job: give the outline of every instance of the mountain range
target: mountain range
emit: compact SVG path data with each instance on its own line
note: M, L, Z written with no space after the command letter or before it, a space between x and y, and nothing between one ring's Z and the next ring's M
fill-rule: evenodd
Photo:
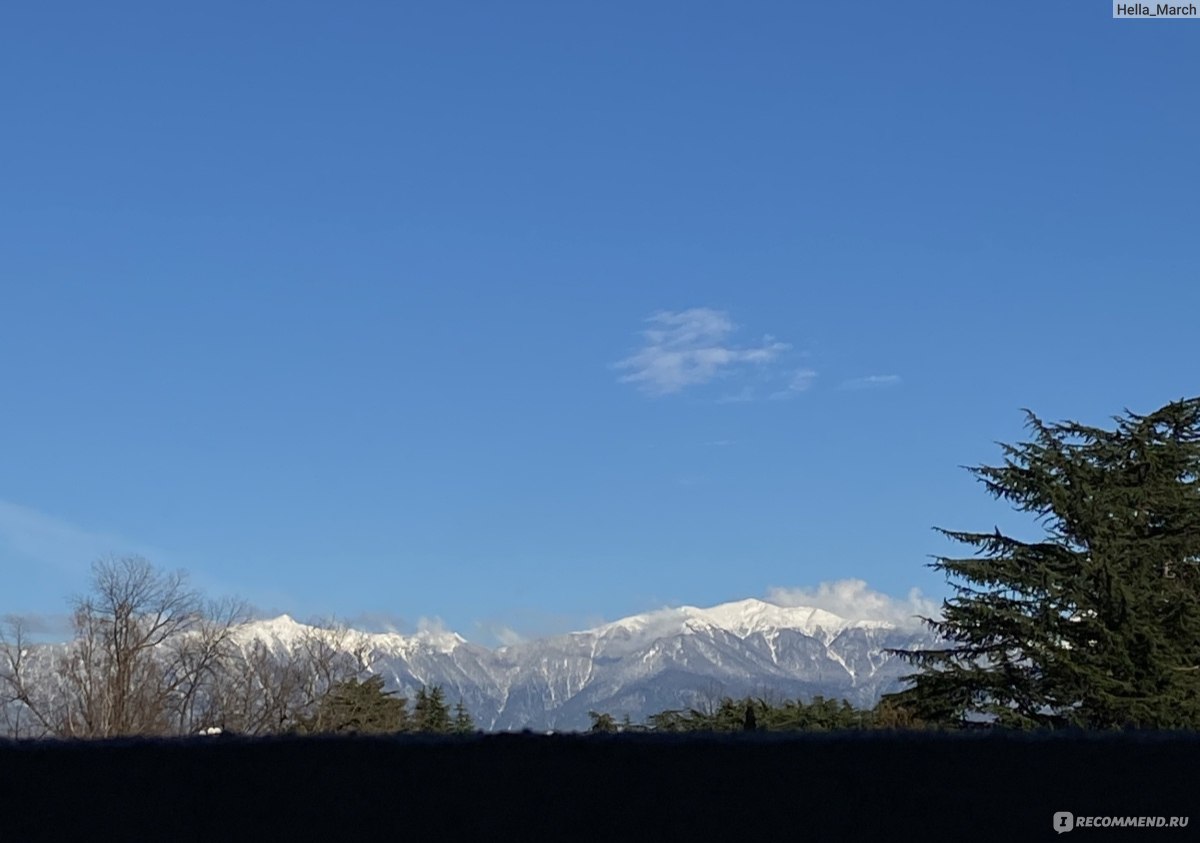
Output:
M488 649L447 631L424 631L411 635L350 631L347 642L370 652L371 672L383 675L387 687L409 697L421 686L441 685L450 704L462 699L478 726L488 730L579 730L590 726L589 711L601 711L637 722L666 709L702 708L724 697L762 696L775 701L821 695L869 708L885 693L898 689L910 666L886 650L929 646L934 640L930 633L881 621L846 619L817 608L787 607L749 598L704 609L685 606L637 615L590 629ZM286 616L249 623L239 635L257 638L272 648L289 646L310 628Z

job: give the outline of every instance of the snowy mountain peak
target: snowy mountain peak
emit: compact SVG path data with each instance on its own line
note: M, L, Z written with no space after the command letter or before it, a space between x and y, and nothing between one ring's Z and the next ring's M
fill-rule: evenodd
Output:
M827 643L848 628L888 629L894 626L884 621L848 619L816 607L785 607L753 597L705 608L686 605L666 608L631 616L590 629L569 634L574 638L586 637L608 642L604 650L615 646L624 648L691 633L707 633L718 629L742 639L758 633L770 636L781 630L794 630ZM415 633L405 634L397 632L375 633L347 630L347 634L355 641L384 652L399 654L422 648L448 653L468 643L464 637L435 623L422 623ZM298 622L286 613L277 617L248 623L238 634L239 639L246 641L256 638L286 647L292 646L321 628Z
M815 607L786 607L751 598L706 608L687 606L668 608L625 618L579 634L593 634L601 637L632 638L644 639L669 636L709 629L720 629L743 638L758 632L766 634L783 629L792 629L811 636L829 640L845 629L853 627L883 628L891 626L885 622L863 620L853 621Z
M349 629L344 631L350 643L364 644L370 649L399 654L423 648L441 652L448 652L466 643L466 639L459 635L436 626L423 627L412 635L404 635L398 632L372 633ZM237 639L243 643L256 639L289 649L303 640L305 636L321 632L322 627L301 623L285 613L275 618L253 621L240 628L236 634Z
M699 618L743 636L773 628L798 628L810 633L818 625L824 628L840 628L847 625L846 620L818 609L789 609L754 599L749 599L719 605L709 609L685 610Z
M310 627L295 621L289 614L283 614L275 618L252 621L241 626L235 633L235 637L244 644L255 639L268 640L274 643L290 646L298 642Z
M448 652L459 646L469 643L464 637L455 632L438 628L421 628L411 638L427 646L435 648L443 652ZM396 633L392 633L391 637L404 638Z

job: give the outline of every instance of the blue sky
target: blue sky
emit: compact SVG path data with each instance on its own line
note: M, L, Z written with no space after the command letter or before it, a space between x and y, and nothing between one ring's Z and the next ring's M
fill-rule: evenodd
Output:
M953 549L930 527L1028 529L958 467L998 460L997 442L1021 439L1024 406L1048 418L1102 422L1125 407L1144 412L1197 391L1200 24L1113 20L1106 2L1065 3L312 3L9 3L0 16L0 566L0 611L60 613L98 555L140 553L165 568L184 567L207 593L240 595L266 613L440 622L474 639L558 631L671 604L708 605L749 596L946 594L926 557Z

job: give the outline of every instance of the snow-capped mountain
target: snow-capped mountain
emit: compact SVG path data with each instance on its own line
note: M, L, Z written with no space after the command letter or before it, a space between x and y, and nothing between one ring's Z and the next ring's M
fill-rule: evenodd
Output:
M638 721L663 709L699 706L724 696L767 695L779 699L819 695L847 699L859 706L871 706L882 693L896 689L909 666L885 652L888 647L919 647L932 641L926 632L898 628L882 621L850 621L820 609L784 607L751 598L706 609L685 606L637 615L591 629L492 649L476 645L451 632L423 632L411 635L349 631L345 646L359 646L370 653L373 672L384 675L388 686L409 695L422 685L442 685L450 702L462 698L478 725L487 729L583 729L589 724L588 711L599 710ZM304 633L305 627L286 616L243 626L238 636L284 646Z

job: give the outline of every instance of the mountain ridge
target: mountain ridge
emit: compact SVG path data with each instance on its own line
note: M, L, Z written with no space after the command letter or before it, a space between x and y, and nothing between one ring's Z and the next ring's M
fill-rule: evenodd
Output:
M359 635L378 641L430 642L464 644L495 650L517 648L531 641L577 636L602 635L623 630L642 632L662 628L671 622L678 622L682 628L690 624L707 624L744 635L756 631L784 628L837 633L846 628L906 628L893 622L879 619L849 619L818 607L802 606L784 606L757 598L746 598L705 608L688 605L661 608L629 616L588 628L532 638L513 643L490 647L470 641L458 633L444 630L421 630L411 633L393 631L373 632L348 628ZM268 636L287 640L305 631L324 628L322 624L298 621L286 612L276 617L251 620L240 627L248 633L264 631Z
M919 647L933 640L929 633L880 619L849 619L816 607L789 607L751 598L704 608L684 606L655 610L585 629L488 648L452 632L425 629L412 634L364 632L347 628L343 645L363 647L370 655L370 672L382 675L388 688L411 696L421 686L441 685L450 700L462 699L480 727L487 729L584 729L590 724L589 711L599 710L640 721L661 710L711 704L719 697L768 694L790 698L817 695L846 699L858 706L872 706L881 694L897 688L908 667L886 650ZM241 641L256 637L271 645L283 646L307 629L321 629L285 616L250 622L236 632Z

